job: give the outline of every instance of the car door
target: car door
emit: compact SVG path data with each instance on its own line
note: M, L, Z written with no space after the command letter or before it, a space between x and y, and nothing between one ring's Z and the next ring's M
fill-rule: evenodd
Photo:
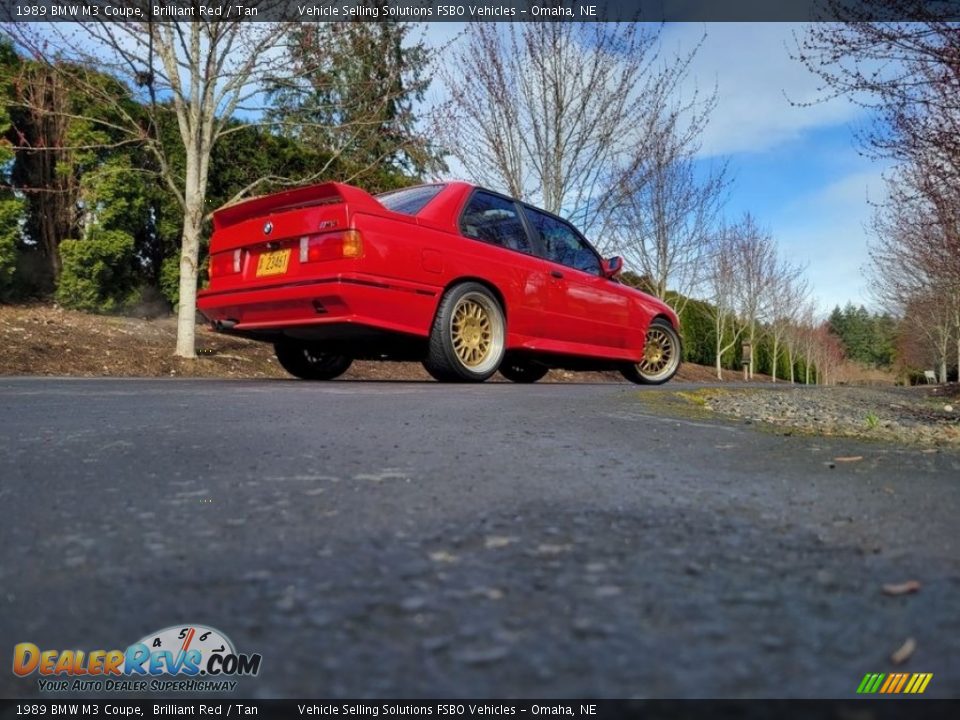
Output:
M557 338L567 342L593 346L622 348L626 346L626 335L624 331L629 319L629 305L627 296L621 292L618 284L603 276L600 256L570 223L525 205L525 214L529 223L539 235L545 258L550 265L549 305L556 327Z
M508 336L513 343L529 347L532 338L540 337L540 330L548 324L545 318L549 285L549 272L546 262L537 253L537 249L523 216L521 207L516 201L486 190L477 189L470 196L460 216L459 228L462 235L492 247L482 253L472 255L473 267L465 267L464 272L473 273L491 280L504 294L507 304Z

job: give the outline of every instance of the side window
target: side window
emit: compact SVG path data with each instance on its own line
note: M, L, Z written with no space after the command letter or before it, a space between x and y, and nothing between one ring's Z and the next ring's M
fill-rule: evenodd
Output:
M418 186L382 193L375 196L378 201L389 210L410 215L416 215L446 186L442 184Z
M600 261L596 254L570 225L555 218L530 208L524 208L528 220L541 236L544 245L547 259L592 274L601 275Z
M463 235L510 249L526 252L532 252L530 241L513 202L484 192L475 192L469 201L463 213L460 225Z

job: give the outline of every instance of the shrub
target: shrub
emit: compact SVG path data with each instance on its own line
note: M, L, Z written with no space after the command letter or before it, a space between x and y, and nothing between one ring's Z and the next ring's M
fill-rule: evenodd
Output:
M179 291L180 255L178 251L175 255L164 258L161 267L159 278L159 286L162 293L174 308L177 306L179 299Z
M15 293L15 282L14 278L17 265L17 240L20 232L19 226L22 203L15 199L0 200L0 300L7 300Z
M67 239L62 242L60 248L62 267L60 281L56 293L56 300L65 307L96 312L111 312L120 310L136 301L138 285L133 237L121 231L96 229L84 240Z

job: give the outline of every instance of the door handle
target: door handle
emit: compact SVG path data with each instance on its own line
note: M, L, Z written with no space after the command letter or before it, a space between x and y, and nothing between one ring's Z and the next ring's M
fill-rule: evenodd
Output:
M553 278L562 279L564 276L562 272L554 270L555 271L551 271L551 275Z

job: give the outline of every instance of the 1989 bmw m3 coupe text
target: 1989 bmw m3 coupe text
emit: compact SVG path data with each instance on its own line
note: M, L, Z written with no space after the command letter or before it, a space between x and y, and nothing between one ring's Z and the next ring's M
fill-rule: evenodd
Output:
M681 350L677 315L663 302L617 281L621 258L603 259L569 222L524 203L460 181L411 187L375 197L349 184L327 183L253 199L216 211L210 248L209 287L199 294L198 306L215 330L273 343L281 365L296 377L314 380L332 379L344 373L354 359L420 360L433 377L442 381L484 381L498 371L514 382L536 382L552 367L576 370L617 368L633 383L666 383L678 370Z

